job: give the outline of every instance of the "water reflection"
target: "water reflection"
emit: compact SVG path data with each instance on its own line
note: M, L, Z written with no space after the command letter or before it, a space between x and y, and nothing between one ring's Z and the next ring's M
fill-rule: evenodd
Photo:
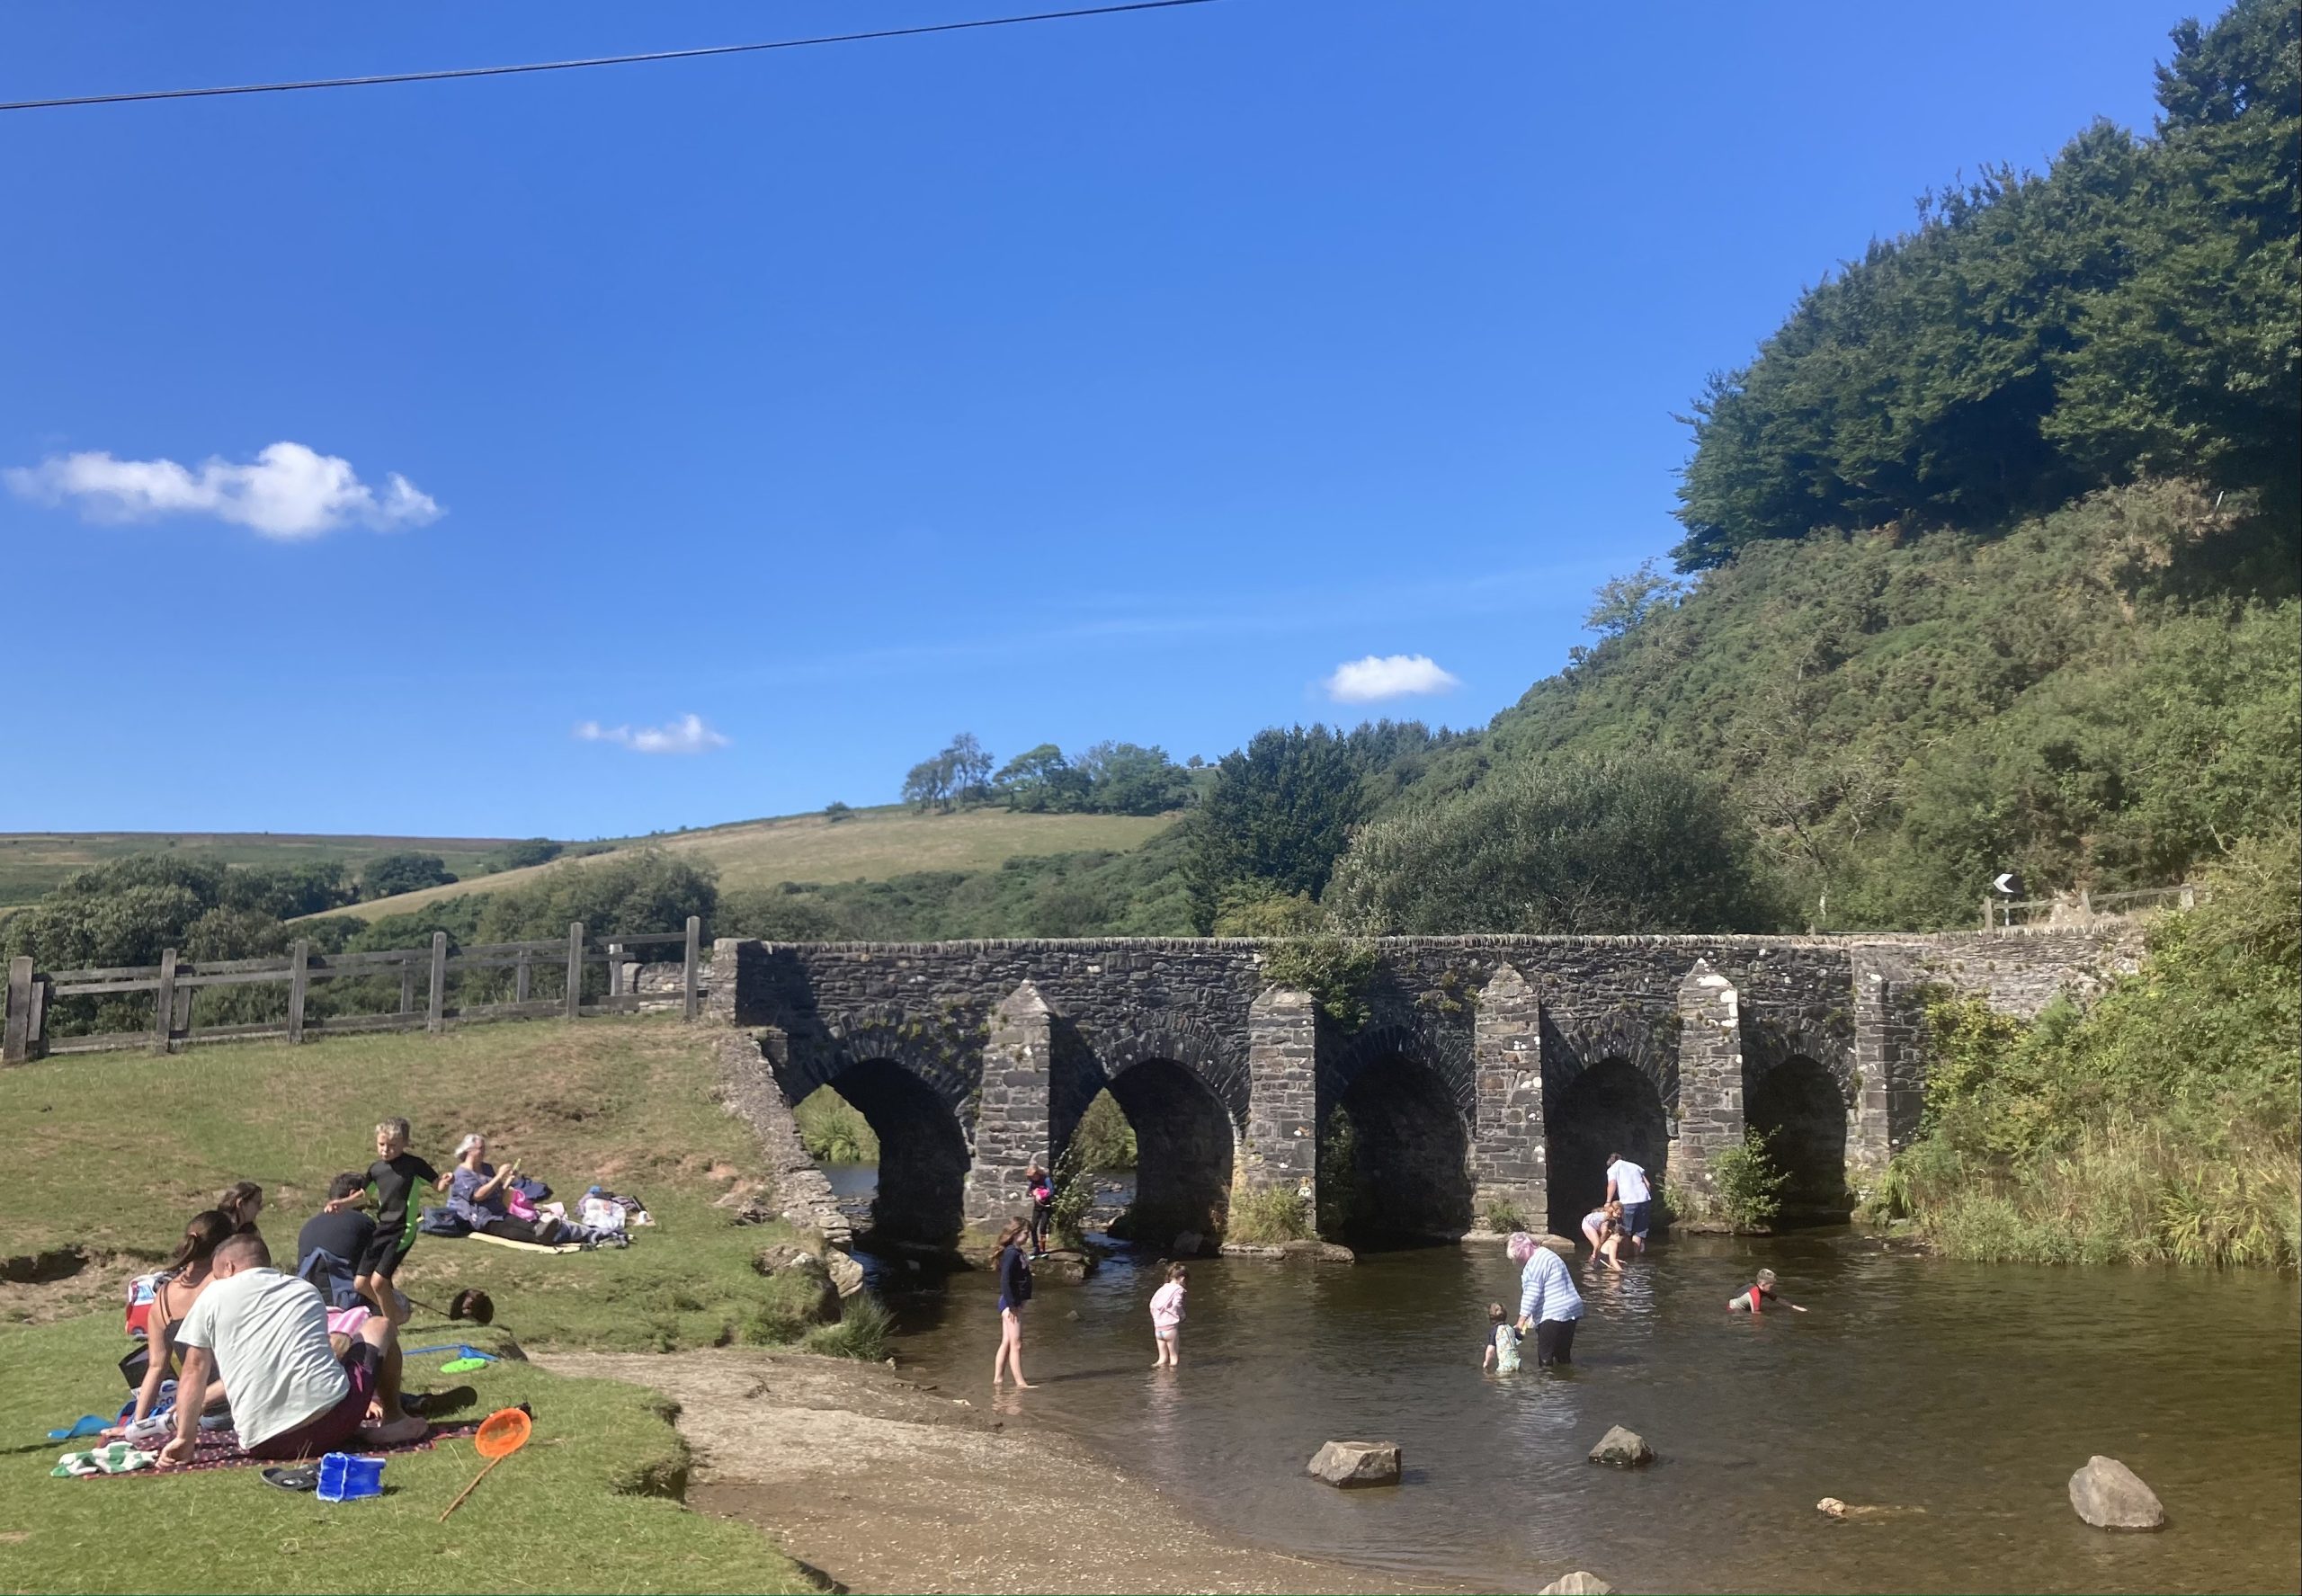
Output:
M1044 1287L1030 1311L1025 1367L1043 1386L1001 1407L1080 1435L1230 1531L1269 1545L1418 1577L1524 1589L1583 1565L1628 1589L2296 1589L2302 1570L2295 1503L2302 1490L2302 1325L2291 1281L2257 1276L1966 1266L1887 1253L1842 1230L1749 1243L1683 1238L1616 1273L1575 1266L1588 1309L1571 1370L1482 1373L1486 1302L1515 1297L1515 1273L1498 1249L1445 1248L1375 1255L1352 1268L1210 1260L1194 1263L1182 1370L1155 1376L1147 1306L1155 1273L1120 1259L1078 1288ZM903 1361L955 1393L985 1385L995 1336L990 1279L977 1271L922 1287L894 1280ZM2160 1492L2174 1521L2165 1535L2113 1538L2079 1524L2064 1495L2067 1476L2094 1451L2121 1457ZM1301 1466L1323 1440L1350 1435L1397 1440L1411 1473L1402 1492L1335 1493L1307 1480ZM1663 1462L1634 1475L1591 1467L1584 1453L1613 1423L1646 1433ZM1725 1302L1763 1263L1811 1314L1727 1315ZM1814 1511L1823 1496L1924 1510L1904 1518L1838 1523Z

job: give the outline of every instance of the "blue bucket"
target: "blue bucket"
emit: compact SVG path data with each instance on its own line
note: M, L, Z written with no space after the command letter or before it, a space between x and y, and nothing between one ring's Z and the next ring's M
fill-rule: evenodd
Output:
M386 1458L329 1452L320 1461L317 1494L319 1500L332 1502L380 1497L381 1479Z

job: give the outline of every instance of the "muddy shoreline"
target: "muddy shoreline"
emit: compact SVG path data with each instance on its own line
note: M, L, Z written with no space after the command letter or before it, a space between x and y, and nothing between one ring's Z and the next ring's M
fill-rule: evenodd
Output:
M653 1388L680 1403L679 1427L695 1454L686 1499L691 1508L756 1525L799 1561L852 1591L897 1592L1361 1592L1464 1590L1469 1587L1411 1585L1349 1565L1313 1561L1239 1543L1200 1524L1157 1492L1063 1436L1029 1423L1021 1399L932 1389L882 1367L799 1353L728 1350L665 1354L543 1353L535 1360L560 1374L615 1378Z

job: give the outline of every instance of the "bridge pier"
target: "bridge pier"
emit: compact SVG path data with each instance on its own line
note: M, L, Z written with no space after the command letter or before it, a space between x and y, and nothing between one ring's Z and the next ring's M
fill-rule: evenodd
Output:
M1690 1191L1708 1196L1715 1190L1711 1166L1718 1155L1741 1144L1744 1134L1743 1047L1739 993L1731 982L1700 958L1678 986L1678 1136L1673 1168Z
M1024 1177L1034 1158L1046 1166L1049 1158L1049 1083L1054 1013L1035 985L1026 979L994 1009L985 1045L971 1164L965 1181L964 1217L969 1227L996 1228L1011 1217L1028 1215L1031 1205Z
M1289 1187L1303 1195L1308 1221L1316 1233L1317 1198L1316 1020L1312 995L1298 990L1271 986L1256 996L1248 1011L1249 1116L1246 1143L1236 1166L1235 1184L1241 1191Z
M1476 1119L1471 1151L1475 1211L1482 1217L1501 1203L1517 1208L1528 1231L1539 1235L1548 1229L1547 1134L1543 1103L1539 998L1515 967L1502 964L1479 996L1474 1027Z

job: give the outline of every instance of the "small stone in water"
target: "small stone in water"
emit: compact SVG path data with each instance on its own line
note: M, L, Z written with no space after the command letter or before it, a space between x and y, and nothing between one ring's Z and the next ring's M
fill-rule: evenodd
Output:
M2154 1492L2120 1461L2096 1454L2069 1479L2068 1493L2074 1509L2083 1520L2094 1527L2111 1529L2155 1530L2164 1527L2167 1516Z
M1655 1454L1640 1435L1621 1426L1611 1428L1588 1455L1591 1461L1627 1468L1643 1466L1653 1461Z

